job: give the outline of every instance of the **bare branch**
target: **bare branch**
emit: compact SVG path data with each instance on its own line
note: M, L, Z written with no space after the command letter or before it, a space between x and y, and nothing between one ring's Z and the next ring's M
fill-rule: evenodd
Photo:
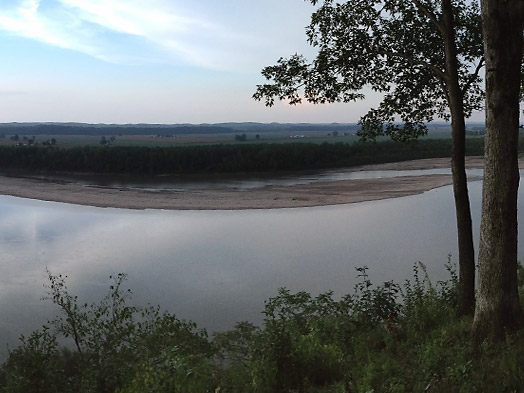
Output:
M477 77L480 71L484 65L485 60L483 56L479 62L474 72L470 77L462 89L462 95L464 96L471 86Z

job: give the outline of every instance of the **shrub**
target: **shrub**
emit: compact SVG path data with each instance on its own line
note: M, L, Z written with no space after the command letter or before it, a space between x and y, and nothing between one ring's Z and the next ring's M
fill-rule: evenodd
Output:
M194 323L179 320L173 315L165 313L154 307L139 308L128 304L132 291L122 289L126 277L123 273L114 277L108 293L99 303L79 305L77 296L70 295L63 276L55 276L49 273L49 298L61 309L61 314L27 339L21 337L21 346L11 353L3 369L5 381L4 392L94 392L98 393L113 392L206 392L212 387L212 360L215 352L204 330L197 330ZM57 338L65 339L74 350L59 351Z

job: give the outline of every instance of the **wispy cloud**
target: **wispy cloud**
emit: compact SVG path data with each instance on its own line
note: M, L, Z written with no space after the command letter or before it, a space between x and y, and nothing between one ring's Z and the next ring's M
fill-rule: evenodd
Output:
M232 31L219 24L193 17L186 16L170 2L163 0L86 0L17 0L13 5L0 7L0 29L21 36L37 40L52 45L81 52L100 59L113 62L146 61L180 63L209 68L227 68L231 66L232 47L236 44L243 46L249 41L247 37Z
M71 15L66 14L54 9L50 12L42 12L40 8L42 0L25 0L19 2L17 5L9 9L4 9L0 15L0 28L8 31L14 34L33 39L63 48L76 50L100 58L105 58L99 49L93 42L93 34L82 28L78 20Z

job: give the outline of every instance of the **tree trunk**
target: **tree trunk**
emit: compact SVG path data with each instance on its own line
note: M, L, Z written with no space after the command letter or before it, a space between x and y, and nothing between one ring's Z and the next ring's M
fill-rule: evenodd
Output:
M473 315L475 303L475 259L472 228L472 222L465 164L465 128L464 115L453 120L452 129L452 171L454 198L455 202L457 225L459 260L459 280L457 306L457 311L459 315ZM452 118L456 117L452 113ZM462 109L461 100L460 105Z
M459 259L459 281L457 310L459 315L473 315L475 300L475 259L473 242L472 223L469 197L465 164L465 127L463 97L458 78L458 64L453 15L451 0L442 0L442 20L445 28L444 41L446 60L446 84L448 91L448 99L452 120L452 174L457 224Z
M473 330L477 342L486 339L493 341L502 340L506 334L521 328L524 324L524 318L518 296L517 271L517 194L519 182L518 158L519 109L520 69L523 46L523 16L524 2L520 0L481 0L486 68L486 119L485 164L482 201L482 214L479 256L479 282Z

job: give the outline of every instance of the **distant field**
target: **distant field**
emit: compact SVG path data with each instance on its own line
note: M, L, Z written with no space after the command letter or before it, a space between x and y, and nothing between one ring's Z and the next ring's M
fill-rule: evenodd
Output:
M278 131L280 132L266 132L260 133L248 132L213 134L185 134L169 136L141 135L114 135L114 140L110 143L115 146L133 146L156 147L226 144L234 144L281 143L347 143L352 144L360 139L353 133L335 135L322 131L317 132L311 131L300 133ZM27 139L34 139L34 143L41 145L55 138L57 147L99 146L102 137L89 135L19 135L19 140L12 140L10 134L4 138L0 138L0 146L11 146L19 143L27 144ZM441 131L432 133L426 138L437 139L450 139L450 132ZM242 134L246 135L246 141L237 141L235 137ZM378 141L384 141L389 138L381 137ZM112 135L107 135L105 140L110 140Z
M329 135L323 132L316 133L312 132L297 134L277 132L260 134L252 133L246 133L246 141L236 141L234 136L244 134L244 133L208 134L199 134L177 135L165 137L161 137L150 135L116 135L112 145L119 146L132 146L157 147L220 144L271 143L335 143L339 142L348 143L352 143L358 141L358 137L353 134L345 136L341 135L337 136ZM33 141L39 145L54 138L58 147L95 146L100 145L101 136L79 135L37 135ZM23 138L24 136L31 140L34 136L24 135L19 135L19 139L15 141L8 136L0 139L0 145L8 146L27 143ZM109 140L112 135L107 135L105 139Z

